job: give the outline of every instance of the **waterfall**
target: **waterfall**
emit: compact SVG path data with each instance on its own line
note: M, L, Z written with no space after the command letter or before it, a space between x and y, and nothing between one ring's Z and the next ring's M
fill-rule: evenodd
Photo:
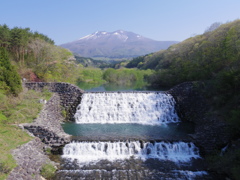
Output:
M156 142L152 143L148 142L142 142L136 141L122 142L73 142L65 146L63 150L63 158L73 159L72 160L76 159L80 162L89 162L102 160L104 159L112 161L117 160L122 160L131 158L131 157L140 159L145 160L152 158L162 160L170 160L176 162L185 162L189 161L193 158L200 158L199 152L197 147L193 143L179 142L169 143L171 142Z
M174 107L175 106L175 102L173 98L170 94L161 93L157 92L139 93L119 93L84 93L82 99L81 104L77 107L77 111L75 115L75 119L76 123L130 123L149 124L154 125L159 124L163 124L175 122L180 122Z

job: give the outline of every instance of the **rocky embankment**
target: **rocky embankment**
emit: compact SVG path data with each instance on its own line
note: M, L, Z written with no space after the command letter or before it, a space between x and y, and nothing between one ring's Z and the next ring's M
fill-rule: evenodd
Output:
M13 151L13 156L16 161L18 166L12 170L10 174L7 179L8 180L42 180L42 178L40 175L40 171L43 165L47 163L52 163L54 166L54 162L52 162L44 152L43 150L45 146L45 144L41 142L42 141L38 138L34 138L33 140L21 146Z
M82 94L83 94L83 90L72 84L66 83L49 83L41 82L33 83L35 82L29 83L24 83L24 86L29 89L39 91L47 90L54 93L58 94L60 99L60 105L66 113L66 119L71 120L69 121L74 121L74 119L73 117L75 113L77 105L80 103Z
M50 100L46 102L42 110L36 119L32 123L26 124L21 124L20 127L26 130L35 138L33 140L21 146L15 150L13 150L13 155L18 165L10 174L8 177L8 180L39 180L43 178L40 175L40 171L43 165L49 163L55 164L47 156L44 151L49 148L53 150L65 145L67 143L71 141L71 136L65 133L61 126L61 124L65 119L62 114L63 109L70 116L74 115L74 110L80 102L83 91L77 87L73 85L66 83L25 83L25 87L28 89L31 89L39 91L46 89L54 93Z
M62 115L62 108L60 105L60 98L58 94L54 94L52 97L46 104L39 115L38 115L37 119L35 119L33 123L23 124L21 124L22 127L27 130L36 137L40 138L43 143L53 148L55 147L59 147L71 141L71 136L65 133L60 124L64 121L64 117Z
M168 91L174 98L176 102L176 107L179 115L182 121L189 121L195 123L195 133L191 135L193 140L201 150L202 153L206 154L213 153L217 149L223 148L229 142L231 138L230 134L226 130L228 126L225 121L224 121L219 117L215 115L211 112L211 108L207 101L202 92L203 86L200 82L187 82L176 86Z

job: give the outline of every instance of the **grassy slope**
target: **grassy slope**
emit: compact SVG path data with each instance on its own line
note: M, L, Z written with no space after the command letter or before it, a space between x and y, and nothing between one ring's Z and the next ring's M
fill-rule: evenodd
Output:
M43 92L43 93L32 91L24 91L17 97L7 97L1 94L0 95L0 100L5 103L0 104L0 112L1 116L0 123L0 174L0 180L6 179L8 174L16 165L15 161L11 154L11 150L16 149L20 145L24 144L32 139L28 134L15 125L22 123L28 123L32 121L36 118L42 107L42 104L39 103L39 99L48 99L52 95L48 92Z

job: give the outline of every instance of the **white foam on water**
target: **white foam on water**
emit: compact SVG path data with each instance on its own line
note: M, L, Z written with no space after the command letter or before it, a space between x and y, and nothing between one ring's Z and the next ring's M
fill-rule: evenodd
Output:
M184 178L185 176L187 180L193 180L197 177L205 176L209 174L205 171L195 171L181 170L172 170L174 171L170 171L176 174L177 177L177 174L180 174L184 176Z
M153 125L159 125L163 124L179 122L180 121L175 109L175 101L170 94L152 92L150 93L122 93L84 93L80 104L78 105L76 114L74 115L76 123L135 123Z
M191 180L195 180L195 178L200 178L201 176L204 180L204 176L208 176L209 175L208 172L204 171L198 171L180 170L171 170L173 171L166 172L162 172L158 171L157 174L158 176L159 174L159 178L162 179L166 180L165 176L166 177L169 177L166 179L171 180ZM84 170L81 169L77 170L60 170L57 172L70 173L74 173L80 175L90 175L95 173L97 171L100 176L101 177L103 173L108 173L110 172L106 170L104 169L85 170ZM113 169L110 173L113 175L113 179L118 179L119 174L118 173L120 172L125 175L126 179L129 173L136 173L136 170L130 170L132 169L126 170L119 170ZM143 172L145 175L150 173L151 174L152 174L157 172L152 172L148 170L144 170L140 171L141 175Z
M132 141L128 142L74 142L67 144L64 148L62 157L72 160L72 161L76 159L79 163L96 162L102 160L110 160L108 161L121 160L135 158L146 160L152 158L162 160L168 160L176 162L187 162L194 158L200 158L199 152L197 147L193 143L179 142L170 143L168 142L154 142L156 143L145 142L141 144L139 141Z

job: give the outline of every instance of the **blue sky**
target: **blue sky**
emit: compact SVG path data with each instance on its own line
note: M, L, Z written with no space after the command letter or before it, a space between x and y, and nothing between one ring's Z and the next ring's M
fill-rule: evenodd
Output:
M106 31L111 32L119 29L134 32L143 36L156 40L171 40L182 41L194 35L203 33L208 26L215 22L220 22L224 23L228 21L232 21L240 18L240 0L67 0L0 0L0 24L6 24L11 28L16 26L24 28L28 27L33 31L37 31L46 35L55 41L57 45L64 43L73 41L96 31Z

